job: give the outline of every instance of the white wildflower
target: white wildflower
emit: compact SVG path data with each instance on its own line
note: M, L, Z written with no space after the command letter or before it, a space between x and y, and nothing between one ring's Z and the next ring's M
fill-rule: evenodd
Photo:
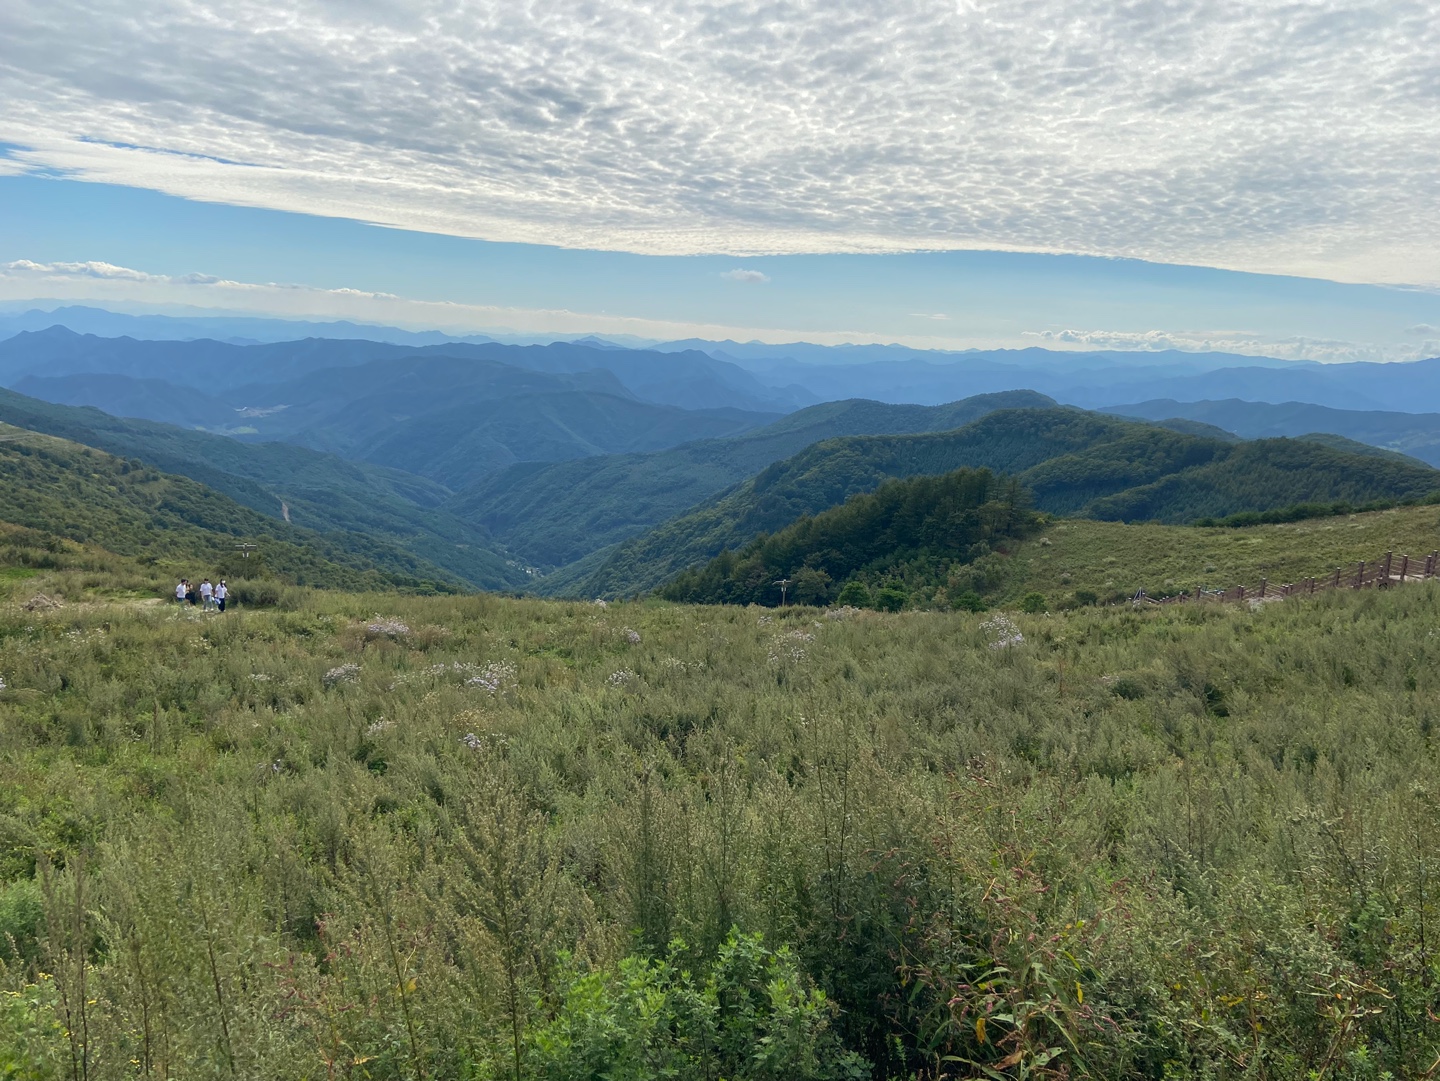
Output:
M328 670L323 677L323 681L326 686L334 686L341 683L351 683L357 681L360 670L360 665L353 663L347 663Z
M623 629L623 633L627 641L631 644L639 644L642 640L639 632L631 628L627 627Z
M766 626L773 623L773 617L769 615L760 615L757 620L757 626Z
M383 637L395 639L410 635L410 629L406 623L396 619L387 619L377 616L374 620L366 625L365 631L367 638L378 638Z
M492 694L513 688L516 681L516 670L514 665L509 662L490 662L481 669L478 674L465 679L466 685L482 689Z
M273 680L270 675L263 673L253 673L248 677L253 681L259 683L269 682Z
M394 721L389 721L382 717L377 720L368 726L366 730L367 735L373 736L381 733L394 727Z
M608 602L601 598L597 598L592 602L596 606L603 609L608 607Z
M622 669L612 673L608 678L609 685L613 687L623 687L635 680L636 676L632 670L628 669Z
M1011 619L1001 612L989 620L980 624L980 628L991 639L989 646L993 651L1024 643L1023 635Z
M7 689L7 685L3 677L0 677L0 691Z
M860 609L853 606L845 605L827 611L826 616L826 620L839 621L853 618L860 614Z
M463 743L468 748L472 750L479 750L483 745L483 739L472 732L468 732L458 740Z

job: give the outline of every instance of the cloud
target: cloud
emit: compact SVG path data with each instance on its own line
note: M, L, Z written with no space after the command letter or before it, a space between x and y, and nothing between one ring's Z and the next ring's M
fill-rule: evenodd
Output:
M310 0L9 0L0 7L0 141L11 146L0 173L25 169L160 190L192 198L290 210L484 238L672 254L985 248L1078 252L1370 281L1440 283L1440 208L1432 180L1440 166L1440 25L1428 0L1309 0L1299 5L1213 0L911 0L805 3L800 0L593 0L580 18L570 5L499 0Z
M757 270L737 268L720 273L720 277L735 282L751 284L758 284L770 282L769 276Z
M947 321L951 318L948 314L940 313L910 313L913 318L918 318L936 321Z
M1425 323L1420 323L1406 328L1405 334L1413 336L1426 336L1435 337L1440 336L1440 327Z
M802 336L798 330L669 320L589 312L433 301L351 288L321 288L290 283L237 281L202 273L175 275L158 274L102 262L41 262L23 259L0 264L0 300L30 301L41 296L53 300L98 302L126 310L163 311L183 306L192 314L198 309L289 318L333 318L455 332L498 332L631 335L657 340L699 337L714 339L793 341ZM882 336L838 329L826 333L802 335L822 344L880 341ZM943 347L949 343L916 339L913 345Z
M1297 336L1279 337L1224 330L1208 331L1130 331L1066 329L1022 332L1021 337L1044 343L1048 347L1085 349L1089 350L1213 352L1296 360L1310 360L1329 363L1362 361L1381 362L1409 361L1428 358L1440 351L1440 341L1432 340L1401 346L1390 343L1358 342Z

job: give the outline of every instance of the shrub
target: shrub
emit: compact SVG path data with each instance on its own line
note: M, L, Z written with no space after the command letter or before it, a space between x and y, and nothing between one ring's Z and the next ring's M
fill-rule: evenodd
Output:
M862 582L856 579L850 579L841 589L837 598L837 604L841 606L869 607L873 604L869 588Z
M1020 600L1020 611L1031 614L1038 614L1047 610L1047 602L1044 594L1037 592L1029 592Z
M0 961L9 962L19 959L29 961L35 958L44 921L44 912L39 888L32 879L22 878L0 889Z
M884 611L897 612L903 609L909 598L907 592L901 587L894 585L886 585L877 590L874 596L874 606Z

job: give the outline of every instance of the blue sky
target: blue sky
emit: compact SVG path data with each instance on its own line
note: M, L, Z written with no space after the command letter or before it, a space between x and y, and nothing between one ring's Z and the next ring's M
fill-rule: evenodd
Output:
M1211 348L1323 359L1405 359L1440 351L1440 139L1440 23L1427 0L1307 0L1281 5L1236 0L833 0L596 0L586 5L469 0L8 0L0 19L0 300L81 299L155 310L174 305L475 330L902 342L949 347L1020 345Z
M129 310L168 311L197 307L278 315L337 317L444 329L628 333L655 338L697 336L826 341L899 341L927 347L1203 348L1322 359L1405 358L1440 349L1440 296L1436 292L1090 257L996 252L958 252L760 256L664 256L488 242L288 212L193 201L136 188L27 176L0 177L0 300L90 300Z

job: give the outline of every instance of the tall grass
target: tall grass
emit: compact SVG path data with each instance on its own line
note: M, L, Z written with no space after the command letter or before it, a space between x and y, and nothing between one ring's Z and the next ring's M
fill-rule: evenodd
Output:
M886 1077L1423 1077L1440 1055L1436 993L1440 587L1323 596L1262 606L1153 611L1090 608L1054 615L887 614L292 592L282 608L212 614L114 597L109 584L64 586L65 609L25 611L26 578L0 616L0 1078L743 1076Z

